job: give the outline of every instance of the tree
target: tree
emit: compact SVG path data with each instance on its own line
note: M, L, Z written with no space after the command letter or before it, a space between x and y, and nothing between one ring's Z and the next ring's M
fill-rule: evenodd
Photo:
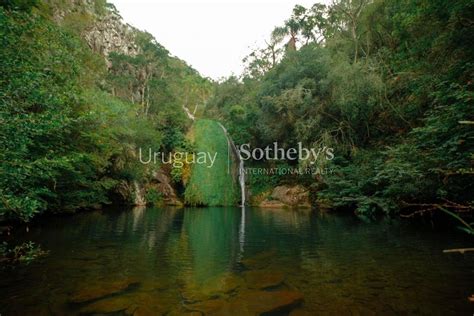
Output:
M338 0L333 2L329 12L331 27L341 34L349 33L349 35L352 40L354 49L353 50L353 59L354 63L358 61L359 47L359 42L361 35L359 31L361 14L368 3L368 0Z

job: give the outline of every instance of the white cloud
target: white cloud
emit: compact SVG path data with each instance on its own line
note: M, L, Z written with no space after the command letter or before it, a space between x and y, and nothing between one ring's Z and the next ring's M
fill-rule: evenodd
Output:
M263 0L243 0L239 1L231 0L187 1L182 0L172 1L168 0L144 1L120 0L108 0L115 5L126 22L142 30L146 30L156 37L157 41L167 48L174 55L186 61L203 75L214 79L234 73L239 75L243 69L242 60L250 51L250 47L263 46L264 41L269 35L275 26L280 25L291 15L291 11L295 4L299 4L309 7L318 0L287 1L279 0L275 1Z

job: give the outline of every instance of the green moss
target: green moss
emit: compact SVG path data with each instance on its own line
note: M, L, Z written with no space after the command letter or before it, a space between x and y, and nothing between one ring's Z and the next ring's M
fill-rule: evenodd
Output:
M195 147L196 152L206 152L212 154L217 153L215 163L211 166L204 164L196 164L192 165L191 176L185 190L185 203L189 205L223 206L228 205L236 205L238 201L239 188L237 184L237 179L233 173L235 163L229 154L227 139L222 129L216 121L202 119L196 121L192 128L192 135L194 135Z

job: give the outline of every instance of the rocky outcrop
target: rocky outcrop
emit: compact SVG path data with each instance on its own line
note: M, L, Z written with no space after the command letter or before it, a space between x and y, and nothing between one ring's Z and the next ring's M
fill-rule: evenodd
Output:
M64 26L65 29L71 29L85 41L92 51L104 57L110 73L116 75L116 71L120 76L125 74L136 79L131 81L127 88L122 90L112 86L110 91L114 96L128 100L136 105L141 114L147 115L149 108L149 88L148 84L155 72L152 64L160 60L153 60L138 66L129 62L120 63L124 60L116 61L109 55L113 52L131 57L135 57L142 52L137 38L151 36L125 23L113 4L104 1L86 0L65 0L61 1L45 0L45 5L49 7L52 19L58 24ZM153 171L144 167L146 176L135 181L129 180L122 180L117 186L114 198L115 202L131 204L137 206L142 206L158 202L170 205L182 205L171 182L168 170ZM136 154L137 150L136 145L129 145L127 156L131 159L137 159ZM119 162L115 168L119 169L123 168L123 162ZM155 39L151 41L156 44Z
M136 29L123 21L121 17L112 4L104 4L94 0L67 0L60 5L52 2L53 17L59 24L78 23L77 21L83 21L84 25L81 34L91 49L105 57L108 66L111 66L108 57L111 52L120 53L129 56L136 56L140 51L135 39Z
M293 208L310 208L311 206L309 195L309 190L304 187L300 185L291 186L285 185L275 187L271 193L267 194L266 198L262 201L257 204L259 207L272 208L290 207Z
M151 180L147 180L147 183L143 184L136 181L131 182L125 181L121 181L117 187L117 192L119 196L119 200L128 204L136 206L144 206L148 204L152 204L154 201L147 200L148 193L153 190L160 195L163 204L173 206L182 206L183 204L178 197L175 188L171 185L171 180L166 170L162 169L152 172Z
M85 35L86 40L92 50L99 53L104 56L108 56L110 52L115 52L130 56L134 56L138 54L138 47L135 42L134 29L127 24L124 24L118 15L112 12L100 18L93 26Z
M153 188L162 196L164 204L169 205L177 206L181 206L182 204L178 197L174 188L171 184L171 180L166 170L161 168L157 171L153 172L153 180L149 187Z
M132 205L137 206L144 206L148 203L145 198L146 191L141 184L136 181L130 182L123 180L117 185L116 191L118 198L118 202Z
M143 187L137 182L139 181L134 181L133 184L133 189L134 193L133 198L133 205L138 206L144 206L148 203L147 202L145 198L145 191Z

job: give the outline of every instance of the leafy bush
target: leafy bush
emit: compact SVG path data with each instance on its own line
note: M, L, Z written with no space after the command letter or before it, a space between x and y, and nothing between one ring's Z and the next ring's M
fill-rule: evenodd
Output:
M10 264L25 263L29 263L34 260L38 258L46 256L48 252L41 249L41 247L30 241L22 244L9 249L7 243L3 242L0 246L0 262Z
M147 204L156 205L154 206L161 204L163 201L163 197L161 193L159 192L154 188L149 188L146 192L145 197L146 202L147 200Z

